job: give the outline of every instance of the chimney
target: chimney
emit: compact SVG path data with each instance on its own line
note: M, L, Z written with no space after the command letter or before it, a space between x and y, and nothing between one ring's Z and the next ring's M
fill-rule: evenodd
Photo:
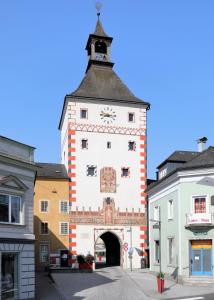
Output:
M203 137L197 140L198 146L198 150L199 152L203 152L205 150L205 146L208 139L205 137Z

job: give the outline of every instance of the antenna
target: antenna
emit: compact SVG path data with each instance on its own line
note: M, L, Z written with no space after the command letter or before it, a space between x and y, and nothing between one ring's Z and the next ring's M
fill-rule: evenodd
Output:
M96 5L95 5L97 12L98 19L99 19L101 8L102 10L102 3L100 2L96 2Z

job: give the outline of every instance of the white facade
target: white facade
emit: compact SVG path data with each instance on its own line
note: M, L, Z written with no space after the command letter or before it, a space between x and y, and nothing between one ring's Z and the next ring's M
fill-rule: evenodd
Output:
M33 160L33 156L34 148L0 136L0 212L0 278L1 288L0 299L33 299L35 296L35 277L34 254L34 243L35 237L33 231L33 193L35 173L35 166Z
M146 185L146 109L140 105L132 104L121 104L105 101L105 103L97 101L87 101L73 99L69 99L61 130L61 139L62 161L66 166L71 177L70 190L75 193L71 195L71 211L98 211L102 208L104 199L108 197L114 200L115 206L121 212L126 212L145 213L146 198L144 194L144 190ZM138 252L145 250L146 238L146 223L144 217L144 226L132 226L132 238L130 235L129 224L124 221L124 226L104 226L77 224L76 228L71 230L71 235L76 237L72 239L72 250L77 254L86 254L89 252L94 254L96 239L94 231L100 232L100 236L105 231L113 232L119 239L121 246L121 264L124 268L129 267L127 251L123 251L123 246L126 242L129 248L135 249L133 253L133 267L140 268L142 257ZM116 172L116 193L105 193L100 191L100 170L105 167L112 167ZM100 115L103 110L108 111L114 111L116 116L114 121L109 124L105 124ZM87 176L87 166L96 166L96 176ZM129 177L121 177L122 167L129 168ZM81 109L87 109L87 119L81 119L80 115ZM134 113L134 122L128 122L128 113ZM130 151L128 147L130 142L135 142L135 151ZM82 139L87 140L87 149L82 149ZM107 142L111 142L111 149L107 148ZM70 130L73 135L69 136Z

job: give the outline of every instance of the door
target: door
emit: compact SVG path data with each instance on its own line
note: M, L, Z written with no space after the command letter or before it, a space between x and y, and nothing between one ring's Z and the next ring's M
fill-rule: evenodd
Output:
M68 267L68 250L61 250L60 253L60 266L63 267Z
M192 275L199 276L211 276L212 274L212 246L210 243L210 241L206 243L205 241L204 241L200 243L200 241L193 241L196 243L192 243L191 256L191 270Z

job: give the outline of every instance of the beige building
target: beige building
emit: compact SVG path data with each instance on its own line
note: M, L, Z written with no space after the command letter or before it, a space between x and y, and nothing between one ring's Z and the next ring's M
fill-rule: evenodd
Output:
M50 256L58 254L60 258L57 260L61 266L66 266L68 263L69 231L69 189L68 185L69 179L64 165L60 164L38 163L38 170L35 184L34 205L34 229L36 240L35 248L36 268L42 268L48 265L50 261Z

